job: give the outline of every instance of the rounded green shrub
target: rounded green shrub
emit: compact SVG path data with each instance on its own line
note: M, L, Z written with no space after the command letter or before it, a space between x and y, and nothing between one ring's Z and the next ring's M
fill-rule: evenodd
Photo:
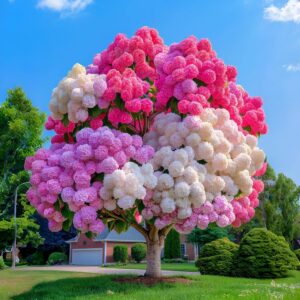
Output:
M38 251L34 253L33 254L28 256L26 259L27 263L30 265L41 265L45 264L45 258L43 252L39 251Z
M140 243L132 246L131 251L131 257L138 263L145 259L146 255L146 245L141 243Z
M51 266L52 265L62 264L62 263L67 261L67 255L65 253L59 252L54 252L50 254L48 258L48 262Z
M3 257L4 256L0 256L0 270L4 269L6 267Z
M295 254L291 250L288 244L283 237L280 237L268 230L261 228L255 228L245 235L240 244L240 246L236 256L236 275L245 277L262 278L275 278L287 276L288 271L292 269L296 269L299 263Z
M113 258L115 262L120 263L126 263L128 259L128 247L124 245L115 245L113 249Z
M196 266L202 274L227 275L231 275L234 262L234 258L236 253L238 249L238 245L232 242L227 238L221 238L206 244L202 247L200 251L198 260L196 262Z

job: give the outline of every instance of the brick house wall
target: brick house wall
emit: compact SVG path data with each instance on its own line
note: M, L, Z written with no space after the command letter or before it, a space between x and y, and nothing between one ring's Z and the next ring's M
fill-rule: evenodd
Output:
M107 241L106 244L106 263L112 263L114 262L113 257L113 249L115 245L126 245L128 248L128 256L131 257L131 249L134 244L136 244L137 243L125 242L115 242Z
M197 252L198 254L197 248L194 244L187 242L187 235L181 234L180 235L181 251L182 253L184 248L185 256L187 256L188 260L192 260L192 261L197 259Z

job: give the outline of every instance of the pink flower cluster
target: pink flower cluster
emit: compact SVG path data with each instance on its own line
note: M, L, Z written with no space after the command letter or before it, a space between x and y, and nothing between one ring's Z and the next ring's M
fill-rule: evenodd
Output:
M237 227L241 226L241 224L249 222L254 216L255 215L255 211L254 209L259 205L259 201L258 197L261 192L262 192L264 188L264 183L260 180L253 180L253 190L251 194L247 197L244 197L235 199L231 202L233 207L235 216L235 220L232 224L232 226Z
M120 123L123 124L129 124L133 122L133 119L131 113L143 112L148 115L152 112L153 104L151 100L145 96L148 91L150 86L148 82L141 80L132 69L128 68L122 73L114 69L110 70L107 75L107 88L103 96L99 101L98 104L101 109L105 109L110 108L108 115L109 121L115 126Z
M99 197L99 192L102 186L101 182L97 181L97 174L109 174L121 167L128 161L133 159L141 164L145 163L152 158L154 151L152 147L147 145L143 146L142 138L136 135L132 136L106 127L102 127L96 130L89 128L85 128L79 131L76 135L76 144L71 144L59 143L53 144L49 150L41 149L37 151L35 155L27 158L25 164L25 169L30 170L32 173L30 180L32 186L28 191L27 196L32 205L37 209L40 214L49 220L49 228L53 231L57 231L61 230L65 219L61 212L66 205L71 212L75 213L73 221L75 227L83 232L89 231L98 232L103 229L103 224L97 217L97 211L103 207L103 200ZM55 208L58 204L58 210Z
M55 120L50 116L49 116L45 124L45 128L48 130L54 130L56 134L56 135L52 137L51 142L52 143L58 143L65 142L65 140L64 135L67 134L68 136L69 141L73 140L72 133L74 131L76 124L70 121L66 127L60 120Z
M189 233L196 227L202 229L206 229L210 223L216 223L220 227L225 227L233 223L236 219L233 206L225 197L221 196L217 196L212 202L206 201L198 208L193 208L191 216L182 220L177 217L178 213L177 209L171 213L163 213L159 205L152 201L152 197L153 195L151 191L148 191L146 196L143 201L145 207L142 212L142 216L147 220L149 220L155 217L155 226L160 229L165 227L171 224L175 224L176 230L183 233Z
M122 73L128 68L133 68L137 76L142 79L147 79L154 80L156 75L156 71L153 65L153 61L156 55L164 50L165 47L161 38L156 30L148 27L143 27L136 32L136 33L132 38L128 38L123 34L118 34L116 37L114 42L105 50L98 54L94 57L93 64L88 67L88 73L107 74L110 70L114 69Z
M267 128L265 122L265 117L261 108L262 104L262 100L258 97L251 98L241 87L235 84L237 73L235 67L230 66L226 66L222 60L216 57L216 53L212 49L210 42L206 39L198 40L192 36L179 43L171 45L168 52L162 52L156 56L154 62L159 76L155 82L155 85L158 90L156 104L156 110L164 110L169 106L169 102L175 99L179 112L183 114L187 114L198 115L205 107L224 108L228 110L232 119L242 128L246 129L253 134L263 134L267 132Z

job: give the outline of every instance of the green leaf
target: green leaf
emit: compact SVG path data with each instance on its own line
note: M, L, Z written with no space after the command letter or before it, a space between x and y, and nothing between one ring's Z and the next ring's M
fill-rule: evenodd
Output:
M197 85L198 87L205 86L207 85L202 81L196 78L193 79L193 80Z
M137 201L137 207L140 214L145 207L144 203L141 201Z
M178 114L179 114L178 106L178 102L179 102L177 98L174 97L173 96L169 102L169 107L170 107L172 112Z
M128 224L122 221L118 220L116 220L114 225L114 229L116 232L120 234L121 233L125 231L127 231L128 227Z
M92 239L94 236L95 235L91 232L89 231L85 233L86 237L90 239Z
M54 202L54 207L56 211L60 211L60 202L59 197L55 203Z
M118 92L117 94L114 102L118 108L123 109L124 109L125 105L124 101L122 99L120 94Z
M251 132L251 127L249 126L245 126L247 127L243 127L243 129L249 132Z
M89 109L89 114L92 118L96 118L102 113L104 113L108 110L104 109L100 109L97 104L95 107Z
M201 164L206 164L208 162L203 159L201 160L196 161Z
M63 210L62 208L61 212L63 216L64 217L68 219L73 219L74 213L75 212L70 211L70 210L67 205L64 205Z
M63 117L62 122L65 127L67 127L69 123L68 114L64 114Z
M64 133L64 139L66 143L67 143L71 142L69 141L69 137L68 133Z
M72 223L72 218L70 218L66 220L63 222L63 230L65 231L69 231L70 227L71 229Z
M142 118L141 114L139 113L131 113L132 116L134 120L138 120Z
M114 229L115 221L116 220L112 221L108 223L107 224L109 231L112 231Z
M96 181L98 181L102 182L104 178L104 173L95 173L92 177L91 181L92 183Z

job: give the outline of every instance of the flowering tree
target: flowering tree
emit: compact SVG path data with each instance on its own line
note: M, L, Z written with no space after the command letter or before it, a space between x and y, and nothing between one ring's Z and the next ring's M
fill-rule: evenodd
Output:
M263 174L266 167L264 152L256 146L258 137L267 132L261 97L251 97L236 81L237 72L234 67L225 65L217 56L207 39L198 40L192 36L169 47L165 45L155 29L143 27L130 39L119 33L112 44L105 50L95 56L92 64L85 68L77 63L53 91L50 103L51 115L45 125L47 129L56 131L50 149L39 149L34 156L26 158L25 168L31 171L31 187L27 194L28 199L41 215L48 219L50 231L58 231L69 228L73 224L77 230L91 237L104 229L105 223L110 230L125 231L130 225L142 233L147 242L147 265L146 276L160 277L160 254L167 234L173 226L178 232L188 233L195 227L205 229L211 222L223 227L230 225L239 226L254 217L254 208L258 206L258 195L263 189L263 183L256 177Z

